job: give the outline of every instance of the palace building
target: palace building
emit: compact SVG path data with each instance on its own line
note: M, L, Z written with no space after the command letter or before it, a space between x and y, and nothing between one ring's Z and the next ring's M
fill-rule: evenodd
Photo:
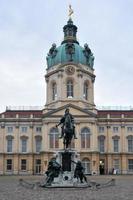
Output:
M95 80L94 67L94 57L90 47L86 44L82 47L76 37L77 32L77 28L73 23L72 19L70 18L63 28L64 38L59 47L54 44L53 43L46 58L47 62L47 72L45 76L47 97L45 107L42 109L26 110L6 109L6 111L0 114L0 174L42 174L46 171L49 160L52 158L56 151L63 148L63 144L62 139L58 139L61 133L61 127L56 128L56 125L64 114L66 108L70 108L70 113L73 115L75 122L76 135L78 139L72 140L71 148L76 150L85 168L85 173L94 175L101 174L110 174L114 171L119 174L128 174L133 173L133 110L101 110L96 108L94 101L94 86Z

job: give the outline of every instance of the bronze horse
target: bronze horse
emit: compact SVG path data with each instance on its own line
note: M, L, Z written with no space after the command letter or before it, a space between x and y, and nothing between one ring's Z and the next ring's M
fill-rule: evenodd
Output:
M63 129L64 134L63 139L64 149L67 149L68 147L71 143L72 137L73 137L74 129L73 125L71 121L70 115L68 115L70 114L66 115Z
M69 113L69 109L67 108L65 111L65 112L64 116L60 119L60 122L55 126L57 127L61 124L63 124L61 128L62 129L61 134L60 138L59 136L60 139L63 138L64 149L68 148L68 147L71 143L72 137L74 137L74 139L77 139L75 132L74 120L73 116Z

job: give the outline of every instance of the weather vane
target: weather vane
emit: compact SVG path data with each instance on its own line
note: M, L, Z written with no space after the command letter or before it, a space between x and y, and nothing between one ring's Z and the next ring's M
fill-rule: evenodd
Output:
M70 19L71 17L71 16L74 12L71 5L69 5L69 14L68 15Z

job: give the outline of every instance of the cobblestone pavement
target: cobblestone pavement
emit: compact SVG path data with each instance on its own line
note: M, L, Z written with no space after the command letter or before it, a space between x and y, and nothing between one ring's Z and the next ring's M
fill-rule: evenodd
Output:
M45 188L34 189L30 189L23 187L19 184L19 179L22 178L27 181L34 183L39 181L43 179L43 177L41 176L20 176L22 177L16 176L0 176L0 200L133 200L133 176L89 176L88 178L89 180L93 180L99 183L104 183L108 181L112 178L116 178L116 185L96 190L91 190L90 188L74 189L61 188L61 189L57 188L53 188L49 189Z

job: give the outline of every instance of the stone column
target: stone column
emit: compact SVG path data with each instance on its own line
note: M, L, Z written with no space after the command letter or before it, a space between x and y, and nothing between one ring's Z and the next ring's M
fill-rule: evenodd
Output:
M13 173L16 175L19 174L19 165L18 158L18 154L15 154L14 157L13 161L14 171Z
M121 168L122 174L127 174L127 158L125 154L122 155L121 164Z
M107 173L108 175L111 170L112 172L112 167L113 169L112 164L112 156L113 155L109 154L107 156Z
M61 71L59 71L58 74L58 78L57 82L58 80L57 89L57 99L60 100L61 100L62 96L62 88L63 90L62 85L62 79L63 75Z
M0 156L0 175L3 175L4 173L4 155L2 153Z
M98 137L97 131L97 127L95 122L93 122L91 127L93 128L91 128L92 132L92 136L91 134L92 141L91 139L92 143L91 148L93 151L98 151L98 142L97 135Z
M125 126L123 124L121 127L121 135L120 133L121 137L120 135L121 141L121 145L120 143L121 149L122 154L123 153L126 152L126 147L125 143L126 137L125 130Z
M93 175L98 175L99 173L99 154L97 153L93 153L92 156L92 171Z
M105 152L107 152L107 153L111 152L111 147L112 141L111 143L112 139L111 134L111 128L109 124L107 127L106 143Z

